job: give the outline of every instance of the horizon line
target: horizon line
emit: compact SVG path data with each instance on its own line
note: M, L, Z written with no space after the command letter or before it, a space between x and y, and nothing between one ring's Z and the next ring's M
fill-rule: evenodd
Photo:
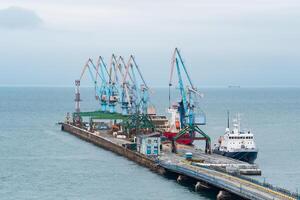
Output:
M238 88L236 89L243 88L300 88L300 85L251 85L253 86L249 85L204 85L200 87L197 88L226 88L231 89ZM16 84L17 85L11 84L0 84L0 88L43 88L73 88L76 86L70 85L49 85L31 84L22 85ZM149 88L165 89L170 88L167 86L154 86ZM82 84L81 88L93 88L93 86L83 85ZM229 88L232 87L234 88Z

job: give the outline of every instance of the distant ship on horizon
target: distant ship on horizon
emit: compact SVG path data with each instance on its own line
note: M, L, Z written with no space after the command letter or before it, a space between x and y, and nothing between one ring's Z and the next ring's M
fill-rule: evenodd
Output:
M228 88L241 88L241 86L239 85L229 85Z

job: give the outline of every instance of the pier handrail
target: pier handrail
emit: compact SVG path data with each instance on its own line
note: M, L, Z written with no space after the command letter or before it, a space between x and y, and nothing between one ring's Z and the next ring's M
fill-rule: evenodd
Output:
M265 182L262 182L258 180L248 177L241 175L238 173L230 173L223 169L217 167L207 166L197 166L203 168L216 170L216 171L224 173L231 175L233 175L239 178L253 183L261 186L275 191L278 192L288 195L294 198L299 199L300 197L298 193L292 192L284 188L278 187L264 181Z
M236 193L241 193L241 190L243 190L241 187L237 190L233 185L226 183L228 184L225 184L219 181L215 178L215 176L212 177L202 173L199 173L199 170L193 171L190 170L180 166L171 164L164 163L163 165L169 166L168 167L169 169L173 169L192 174L199 176L200 174L203 178L204 176L206 180L212 183L214 183L220 186L222 186L222 188L224 188ZM264 196L261 195L250 191L246 191L248 192L243 192L243 194L247 196L250 199L256 200L257 199L265 199Z
M223 188L231 190L231 192L236 193L244 194L244 198L245 197L252 199L265 199L267 198L262 196L258 193L254 193L249 190L243 190L244 192L240 191L244 188L241 187L246 185L245 184L241 182L241 186L240 186L239 190L238 190L230 184L226 183L226 185L216 179L215 175L209 176L203 173L199 173L200 169L205 169L210 170L224 174L227 178L228 179L232 180L237 179L248 181L253 184L256 184L251 186L257 186L257 189L261 188L260 190L260 191L264 191L274 195L276 195L287 198L288 199L299 199L298 194L290 192L288 190L277 187L272 186L271 184L265 185L264 185L260 182L254 179L253 179L239 175L234 175L222 170L218 169L212 169L212 167L202 166L201 167L191 166L194 170L192 170L183 165L174 164L163 162L164 163L160 163L160 164L168 169L177 171L178 172L183 172L192 176L194 175L198 176L205 177L205 180L212 183L212 184L223 185Z

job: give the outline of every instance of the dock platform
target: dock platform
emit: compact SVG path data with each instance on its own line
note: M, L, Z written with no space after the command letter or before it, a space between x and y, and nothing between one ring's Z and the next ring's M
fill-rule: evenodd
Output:
M84 140L92 143L100 147L125 157L160 174L165 174L169 172L175 173L179 176L183 176L197 181L196 185L201 184L216 188L219 190L234 195L243 199L264 200L295 200L299 199L298 195L292 193L286 190L280 189L262 184L258 182L252 181L240 175L233 175L223 170L225 166L234 165L248 167L245 163L214 154L210 155L205 154L199 150L195 149L179 148L179 154L172 154L168 149L168 145L163 147L164 151L159 157L148 157L135 151L128 149L125 144L130 143L130 141L116 138L109 134L105 133L93 133L70 124L65 123L61 123L61 129ZM186 160L183 155L186 151L191 152L197 157L195 158L204 160L204 162L194 162ZM218 195L218 200L223 198Z
M240 174L245 175L261 175L261 170L257 164L249 164L249 163L238 160L212 153L213 154L206 154L204 151L193 146L183 145L177 144L178 152L177 154L171 153L171 144L164 144L163 147L162 155L160 157L161 161L162 160L170 158L177 159L181 159L184 157L185 153L192 153L194 159L196 160L203 161L200 163L194 162L193 164L198 166L205 167L209 167L222 170L233 172L233 171Z
M286 194L281 193L277 191L272 190L257 183L252 182L244 178L237 177L223 172L211 169L208 167L201 166L201 167L196 166L189 162L176 156L167 155L161 158L159 165L170 171L177 173L184 176L191 177L195 179L215 187L226 191L236 195L245 199L258 200L279 200L290 199L297 199Z

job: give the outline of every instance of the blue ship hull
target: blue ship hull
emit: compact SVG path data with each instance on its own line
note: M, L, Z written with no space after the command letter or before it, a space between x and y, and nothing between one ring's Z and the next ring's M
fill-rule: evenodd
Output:
M257 157L258 151L246 151L232 152L228 152L220 151L216 149L212 151L214 152L214 153L228 157L239 160L253 164Z

